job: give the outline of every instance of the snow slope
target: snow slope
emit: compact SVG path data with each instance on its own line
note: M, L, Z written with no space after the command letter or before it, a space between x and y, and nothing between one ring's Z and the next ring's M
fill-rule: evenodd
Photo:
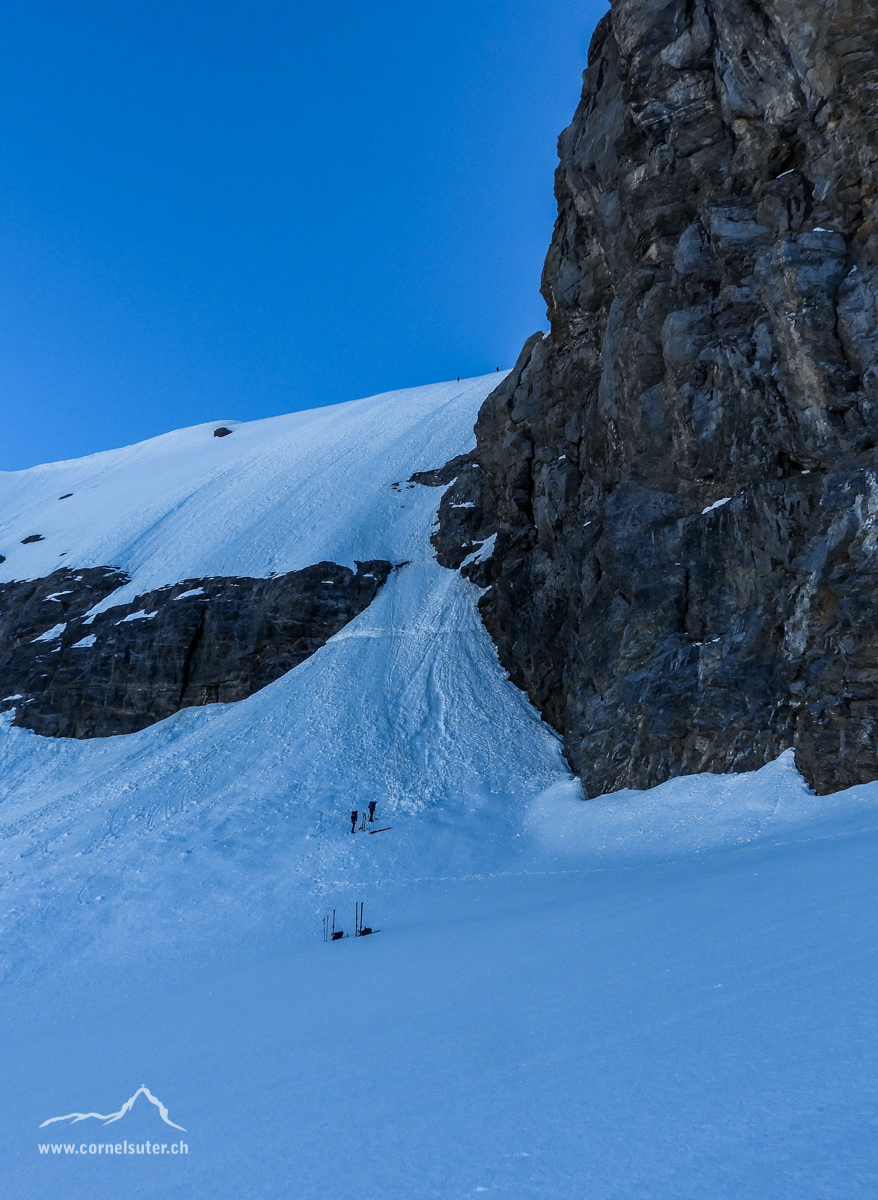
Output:
M0 862L4 1193L21 1200L190 1197L403 1200L483 1194L512 1197L860 1198L876 1195L875 911L878 787L817 799L806 790L787 755L754 776L697 777L583 804L553 734L503 674L475 608L476 589L433 561L428 538L440 492L403 484L408 477L469 448L474 415L497 375L233 427L233 436L215 440L212 425L177 432L134 447L0 477L2 579L42 575L60 565L120 565L134 577L125 596L187 577L291 570L325 558L406 561L366 611L296 670L240 704L186 710L135 735L84 742L48 739L0 725ZM346 930L360 898L378 936L324 945L320 918L335 906ZM143 1084L166 1108L181 1135L143 1098L108 1128L93 1119L38 1128L61 1113L117 1113ZM375 798L385 834L350 836L347 812ZM145 1143L180 1139L187 1154L144 1154ZM97 1145L131 1142L134 1154L97 1153Z
M2 545L13 547L3 568L9 577L45 573L61 561L75 566L112 565L128 570L133 582L104 601L104 607L149 588L207 574L266 574L329 559L352 567L355 559L383 558L408 565L393 574L373 605L295 671L242 703L187 710L136 735L85 741L44 739L4 724L0 741L0 793L4 798L3 877L9 925L0 940L2 957L15 972L34 962L33 920L74 925L81 945L86 936L201 939L197 920L232 922L222 936L252 937L252 921L298 894L323 890L328 877L439 871L461 848L459 812L497 806L492 797L536 789L567 773L556 737L505 679L475 610L473 586L436 564L428 541L439 491L399 482L468 448L478 406L497 375L461 384L438 385L244 425L218 440L209 425L173 433L134 447L14 474L4 482ZM447 827L424 848L409 846L405 827L386 846L351 847L347 814L375 797L386 824L398 814L448 809ZM28 529L44 534L45 542L20 545ZM469 821L463 839L479 836Z
M193 575L266 575L297 569L327 558L344 565L379 556L398 560L423 548L424 516L435 507L436 496L412 485L399 495L389 486L473 446L472 426L481 401L503 376L493 374L480 379L413 389L249 423L215 422L169 433L130 447L17 472L0 472L0 551L7 559L0 567L0 581L40 577L61 566L115 565L132 575L132 586L111 602ZM212 430L222 424L234 431L230 437L215 438ZM21 538L40 533L44 541L21 546Z

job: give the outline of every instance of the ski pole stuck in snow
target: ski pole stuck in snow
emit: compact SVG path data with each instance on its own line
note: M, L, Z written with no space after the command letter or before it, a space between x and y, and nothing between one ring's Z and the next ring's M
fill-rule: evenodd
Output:
M335 941L350 937L340 929L336 929L336 910L334 909L331 916L326 915L323 919L323 942ZM358 901L355 907L355 937L369 936L380 931L364 924L364 902Z
M356 902L355 932L355 936L358 937L370 935L377 931L365 926L363 916L364 902Z

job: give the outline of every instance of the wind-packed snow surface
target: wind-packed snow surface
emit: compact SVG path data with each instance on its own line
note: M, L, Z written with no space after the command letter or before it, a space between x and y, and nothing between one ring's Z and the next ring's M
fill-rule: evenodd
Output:
M630 1198L867 1198L878 1192L874 1023L878 980L874 932L878 789L872 785L824 799L807 792L788 755L753 776L696 777L584 804L552 733L503 673L476 611L477 590L434 562L428 540L440 493L404 481L468 449L477 410L496 374L248 424L225 421L233 436L213 438L214 422L113 452L0 477L0 580L43 576L60 566L121 566L134 581L105 606L186 577L280 573L326 559L403 561L370 607L294 671L242 703L186 710L137 734L78 743L0 726L0 899L2 903L4 1194L19 1200L150 1198L393 1200L464 1196ZM349 934L358 900L377 935L324 944L322 917L333 910ZM349 813L375 799L378 834L350 833Z

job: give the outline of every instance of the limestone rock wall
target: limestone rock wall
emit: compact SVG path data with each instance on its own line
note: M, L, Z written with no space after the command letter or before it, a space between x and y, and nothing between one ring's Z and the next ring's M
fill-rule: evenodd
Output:
M552 332L529 340L514 371L484 404L476 427L477 449L443 499L436 543L442 563L462 568L485 587L480 609L508 672L560 732L588 797L623 787L648 787L682 772L752 770L792 745L801 771L820 792L878 777L878 236L875 207L878 172L878 2L872 0L616 0L594 35L579 109L559 142L558 219L542 280Z

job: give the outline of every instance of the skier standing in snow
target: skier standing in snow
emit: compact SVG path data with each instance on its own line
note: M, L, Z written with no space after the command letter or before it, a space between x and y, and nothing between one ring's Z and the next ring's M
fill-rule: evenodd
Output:
M368 808L369 812L369 824L374 823L374 814L376 806L376 802L374 800L369 802Z
M352 835L355 831L357 821L359 814L358 810L351 810L351 831Z

